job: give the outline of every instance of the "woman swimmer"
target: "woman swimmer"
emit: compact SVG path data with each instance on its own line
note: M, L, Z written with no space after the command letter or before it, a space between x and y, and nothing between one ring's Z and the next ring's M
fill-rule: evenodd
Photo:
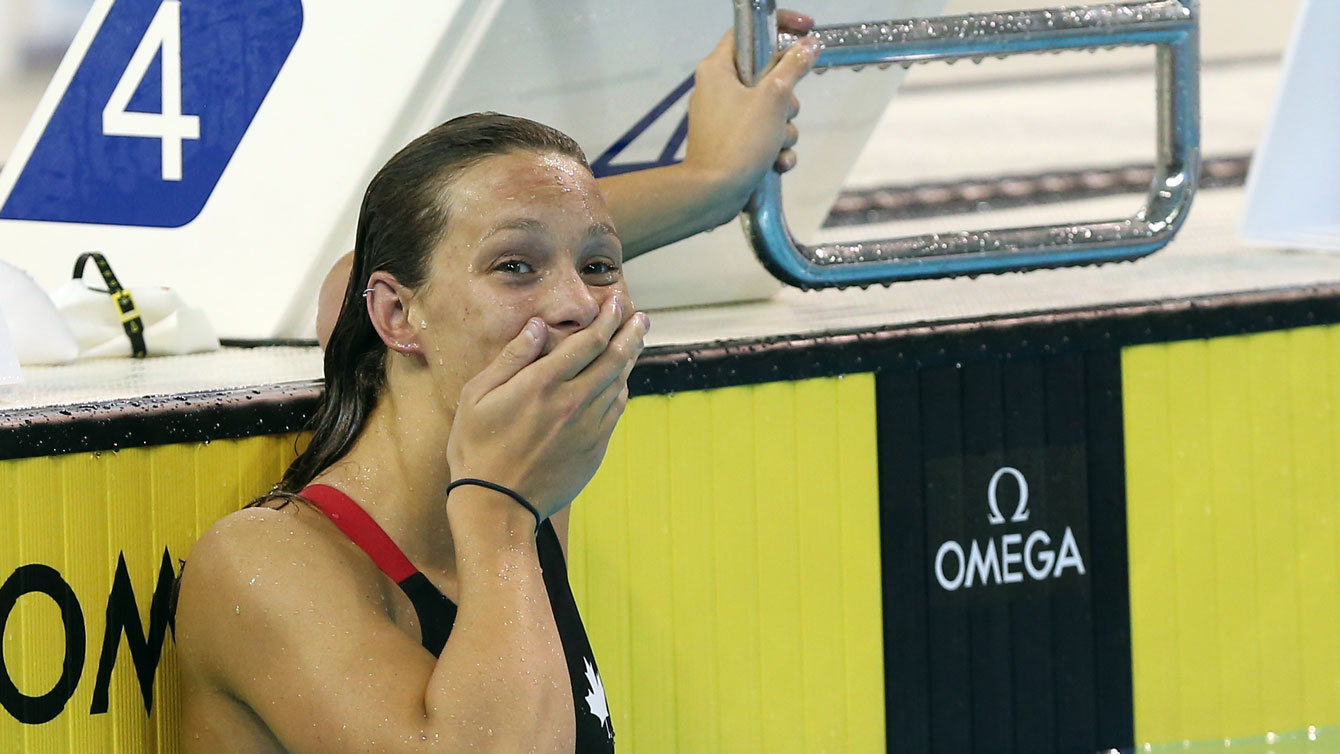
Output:
M183 725L186 752L324 752L405 751L612 752L613 732L598 670L565 578L566 508L594 474L627 398L626 382L650 322L629 303L620 267L623 252L616 226L645 247L677 238L669 216L691 230L722 222L740 209L749 188L795 139L787 122L794 84L812 65L817 51L808 43L789 50L758 88L736 84L728 39L700 65L685 169L598 185L575 142L532 121L491 114L464 116L437 127L395 155L370 183L359 217L353 280L333 328L325 360L326 390L310 445L286 472L277 496L224 518L196 544L182 578L175 631L184 678ZM284 503L297 496L320 510Z

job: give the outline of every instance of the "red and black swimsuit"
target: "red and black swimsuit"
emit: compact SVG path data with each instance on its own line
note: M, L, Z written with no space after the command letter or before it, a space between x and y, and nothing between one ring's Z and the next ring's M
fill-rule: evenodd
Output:
M589 642L572 594L566 571L566 563L559 540L550 522L546 520L541 526L537 538L539 561L569 671L576 714L576 753L614 752L612 722L609 717L604 691ZM397 584L413 604L420 624L422 645L436 656L440 655L454 623L457 609L410 561L379 525L353 500L337 489L324 485L310 485L300 495L313 502L335 525L370 557L380 570Z

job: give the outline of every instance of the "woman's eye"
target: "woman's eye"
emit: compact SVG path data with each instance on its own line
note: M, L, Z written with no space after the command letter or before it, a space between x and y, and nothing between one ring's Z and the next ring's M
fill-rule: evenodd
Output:
M533 268L527 263L521 260L507 260L498 264L495 269L504 272L512 274L528 274L533 272Z
M619 268L611 262L605 261L598 261L587 264L584 269L584 274L602 276L608 276L618 272Z

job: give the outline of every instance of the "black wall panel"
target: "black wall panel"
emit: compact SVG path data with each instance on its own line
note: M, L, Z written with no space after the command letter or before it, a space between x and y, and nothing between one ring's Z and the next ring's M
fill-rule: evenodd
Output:
M884 371L877 375L889 750L914 754L1088 752L1133 746L1119 355L1116 350L1018 358L999 358L912 371Z

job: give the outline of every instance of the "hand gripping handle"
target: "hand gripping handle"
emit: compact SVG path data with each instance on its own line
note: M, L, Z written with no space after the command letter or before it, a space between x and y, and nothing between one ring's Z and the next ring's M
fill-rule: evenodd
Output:
M794 240L783 214L780 175L770 172L749 200L742 217L744 228L762 263L782 282L802 288L862 286L908 280L1131 260L1155 252L1170 241L1186 218L1198 181L1200 166L1198 0L1154 0L819 27L812 32L824 44L815 69L911 63L1103 47L1157 45L1158 166L1144 207L1130 218L1089 223L934 234L861 242L807 246ZM791 34L778 35L775 0L735 0L736 67L743 82L753 86L772 63L776 53L796 40Z

